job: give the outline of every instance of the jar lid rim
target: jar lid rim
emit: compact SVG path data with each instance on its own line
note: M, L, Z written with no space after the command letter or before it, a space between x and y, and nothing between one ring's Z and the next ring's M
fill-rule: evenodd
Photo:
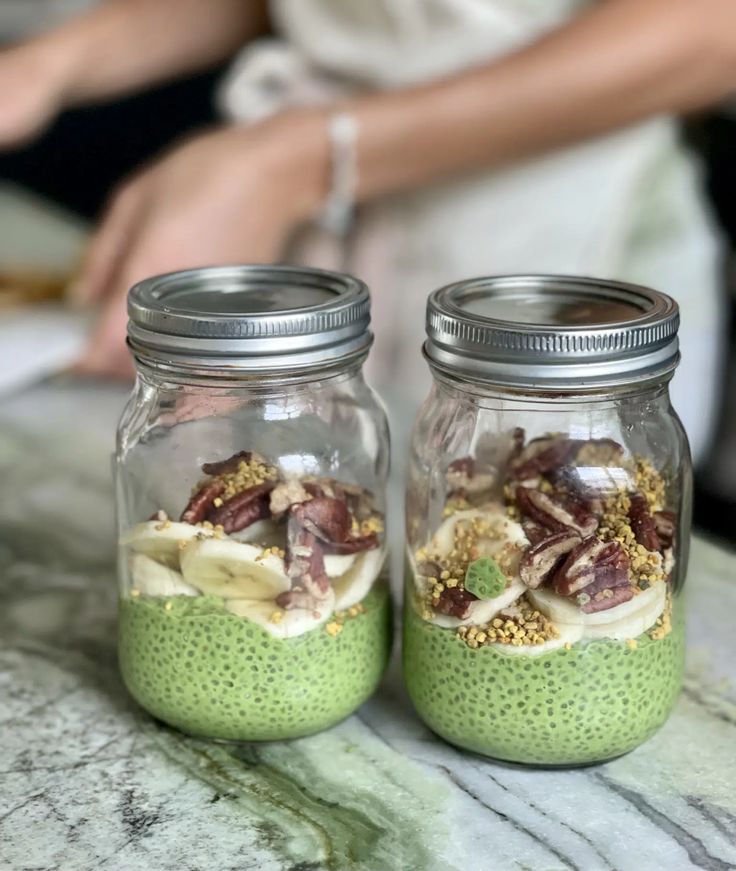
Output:
M679 359L678 341L679 311L676 301L664 293L636 284L582 276L524 274L481 277L453 283L432 292L428 298L425 353L431 365L457 376L520 388L614 386L660 377L673 370Z
M128 293L128 337L132 353L150 363L201 369L256 372L290 371L346 361L365 353L373 340L370 330L370 296L366 284L350 275L307 267L260 265L237 265L199 268L153 276L136 284Z

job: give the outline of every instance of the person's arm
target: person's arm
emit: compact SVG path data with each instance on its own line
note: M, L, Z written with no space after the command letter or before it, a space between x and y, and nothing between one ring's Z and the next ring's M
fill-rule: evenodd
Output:
M630 124L656 113L687 111L713 102L736 86L736 0L606 0L549 35L522 50L468 72L424 86L377 93L348 100L334 109L351 113L358 122L359 201L417 187L473 169L495 167ZM328 108L290 111L250 128L230 127L182 146L120 190L94 240L78 290L80 300L108 298L108 306L80 368L85 372L110 372L125 366L125 295L131 284L146 275L210 263L278 260L292 228L320 213L328 189L330 152L326 135Z
M228 57L250 39L264 31L267 26L266 0L117 0L108 0L86 14L39 39L41 45L64 54L67 66L67 96L70 103L84 103L114 97L163 80L211 66Z
M497 61L443 81L359 98L348 108L359 121L359 197L363 199L416 187L468 170L498 166L604 133L660 113L683 113L706 106L736 90L736 0L606 0L540 40Z
M268 26L267 0L107 0L64 25L23 43L0 51L0 147L22 141L32 136L65 107L110 99L183 74L206 68L229 56L250 39L265 31Z

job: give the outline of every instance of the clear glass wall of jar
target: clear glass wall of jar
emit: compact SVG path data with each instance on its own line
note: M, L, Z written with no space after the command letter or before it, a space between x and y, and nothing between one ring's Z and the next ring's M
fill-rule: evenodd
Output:
M686 437L669 401L667 384L677 363L677 306L670 298L643 288L586 279L522 276L466 282L443 289L429 297L427 354L435 384L415 423L407 498L408 565L405 600L403 658L406 683L416 711L433 730L452 743L501 760L547 766L587 764L621 755L650 737L666 720L681 688L684 652L682 590L687 561L690 514L690 462Z
M291 738L319 731L348 716L373 692L386 666L391 646L390 599L384 571L385 486L388 469L388 431L384 411L360 372L371 343L368 290L357 280L332 273L282 267L236 267L189 271L151 279L131 290L129 340L138 368L137 384L120 423L116 467L120 534L119 656L122 675L133 697L154 716L188 733L219 739L262 740Z

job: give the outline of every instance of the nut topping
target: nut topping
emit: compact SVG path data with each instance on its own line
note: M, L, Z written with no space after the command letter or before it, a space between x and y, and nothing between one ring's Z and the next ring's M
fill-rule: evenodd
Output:
M591 535L572 550L554 576L553 583L556 592L564 596L569 596L584 590L586 594L591 597L603 589L629 585L629 558L626 552L618 542L604 542Z
M674 512L661 510L656 512L652 516L656 532L663 550L671 547L676 533L677 517Z
M292 514L322 542L321 547L325 554L347 555L376 548L380 544L376 528L376 517L357 524L356 515L351 513L348 499L358 508L358 502L353 499L353 494L346 495L341 488L329 488L336 496L317 495L324 492L324 488L312 483L307 483L304 489L315 494L314 499L292 507Z
M517 505L523 515L533 520L555 533L573 529L583 537L591 536L598 526L598 521L596 517L585 510L581 504L570 498L553 497L538 490L519 486L515 492Z
M241 463L249 464L255 462L262 465L266 465L266 461L258 453L247 451L242 451L237 453L225 460L203 464L201 468L206 475L217 476L233 473L237 471Z
M607 588L594 595L590 600L581 605L581 610L585 613L593 613L604 610L607 610L630 600L634 594L632 586L619 586L614 589Z
M535 521L528 518L524 518L521 525L526 536L532 545L535 545L542 541L550 536L550 530Z
M581 537L571 529L547 537L527 550L520 563L520 577L527 587L534 589L539 587L547 581L562 558L581 543Z
M497 587L477 572L495 559L506 577L517 584L519 577L528 590L498 613L498 623L516 619L534 595L544 598L545 592L532 593L545 584L571 601L563 607L557 602L562 627L572 605L569 624L574 625L574 608L588 614L614 608L668 577L675 567L671 547L677 524L677 516L663 509L668 497L665 477L647 458L628 454L622 445L611 439L573 439L559 434L540 437L524 445L524 431L517 431L513 438L504 432L502 453L497 449L502 436L489 436L476 442L476 455L459 458L446 468L447 496L443 511L444 523L426 545L416 551L418 600L423 618L430 621L437 612L463 619L476 611L470 607L476 599L491 600ZM472 647L481 647L497 628L495 619L492 626L464 627L457 632ZM491 519L502 510L509 528L498 527L487 539L481 528L493 526ZM524 641L515 636L510 644L545 643L546 637ZM497 472L480 485L478 468ZM495 634L492 643L504 640Z
M350 537L342 542L323 542L322 548L326 554L339 555L349 555L376 548L379 546L380 542L377 533L370 533L366 535Z
M457 587L444 589L434 603L434 608L441 613L461 619L467 617L470 606L474 601L477 601L477 597L464 589Z
M315 535L304 528L293 514L288 519L286 558L287 573L292 582L292 588L277 597L276 602L279 606L287 610L295 608L314 608L327 597L329 590L329 580L325 570L322 548Z
M510 477L518 481L530 479L556 470L570 462L584 442L556 436L535 439L528 443L518 456L509 462Z
M338 499L327 497L318 497L309 501L301 503L293 507L291 515L298 523L322 541L340 543L346 540L351 528L351 519L346 503Z
M373 493L362 486L338 481L331 477L304 479L304 488L312 497L326 497L340 500L346 504L353 517L358 521L370 520L380 513Z
M249 488L229 499L220 506L209 511L206 518L214 525L221 525L226 534L243 530L257 521L270 516L269 501L269 495L275 484L271 480Z
M213 507L214 501L224 491L225 487L224 483L216 480L205 484L198 489L190 499L187 505L181 515L181 520L188 523L195 524L200 523L206 519L209 511Z
M655 527L655 523L650 513L647 500L643 494L637 492L630 494L629 520L637 542L643 546L649 551L660 551L661 544Z
M461 495L465 497L485 493L494 487L496 476L489 472L479 472L475 460L471 457L465 457L454 461L449 465L446 474L449 496Z

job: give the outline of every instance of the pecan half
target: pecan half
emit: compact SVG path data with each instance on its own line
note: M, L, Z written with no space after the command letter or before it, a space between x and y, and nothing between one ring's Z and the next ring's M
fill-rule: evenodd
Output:
M226 501L220 507L209 510L205 518L215 525L221 525L225 533L229 534L246 528L258 520L270 517L269 496L275 485L274 481L268 481L249 488Z
M526 536L532 545L535 545L551 535L550 530L530 518L524 518L522 521L522 527Z
M674 512L663 510L654 513L652 517L654 524L656 533L663 549L671 548L676 534L677 520L677 516Z
M241 451L224 460L203 464L201 468L204 473L212 476L216 476L237 471L241 462L251 462L255 460L267 466L265 459L255 452L245 451Z
M622 586L629 584L629 556L617 541L604 542L593 536L583 541L571 551L554 576L553 585L556 592L564 596L569 596L584 590L591 597L600 590Z
M496 477L494 473L478 471L477 464L473 457L465 457L454 461L449 465L446 474L449 495L477 495L491 490L495 483Z
M318 496L310 500L292 507L291 514L302 526L311 532L320 540L322 552L332 554L352 554L380 546L376 532L365 535L352 535L352 518L346 502L330 497Z
M525 440L526 436L525 429L521 427L515 427L511 434L511 448L509 456L509 462L518 457L519 457L524 449Z
M509 464L510 476L516 480L525 480L552 472L569 463L573 458L584 442L557 436L534 439L528 443L518 456L511 460Z
M478 598L466 590L455 587L456 588L445 588L440 595L439 600L432 606L438 611L446 615L463 619L467 617L470 606Z
M537 490L522 486L518 486L515 493L517 505L523 515L535 521L555 533L573 529L583 537L589 537L598 528L598 519L587 511L582 505L571 498L554 497Z
M575 531L567 530L562 532L549 536L527 550L521 560L519 570L521 580L530 588L534 589L539 587L549 579L561 560L572 550L581 543L581 538Z
M288 610L295 608L316 608L328 595L330 584L325 569L322 549L317 537L303 528L295 518L290 516L287 528L286 566L288 575L292 582L292 588L275 598L278 605Z
M475 472L476 461L471 455L453 460L448 466L447 471L447 476L455 475L459 475L467 477L472 477Z
M551 471L547 474L547 478L557 491L569 494L587 508L589 502L593 505L602 508L601 494L615 490L609 475L603 469L595 469L583 468L584 475L581 475L581 468L574 465L567 465ZM601 472L600 476L591 472ZM590 513L597 513L595 510Z
M607 588L597 593L581 606L581 610L585 613L593 613L611 608L630 600L634 594L632 586L619 586L614 589Z
M181 521L192 524L200 523L206 519L208 513L213 505L214 499L218 497L225 489L225 485L220 481L213 481L204 484L193 494L181 515Z
M339 500L345 503L350 511L357 520L365 520L379 512L373 493L359 485L349 484L325 477L303 482L305 490L314 497L325 497Z
M644 495L638 492L630 493L630 506L628 514L631 527L637 542L650 551L660 551L661 544L655 527L655 523L650 513L648 503Z
M346 503L338 499L327 497L316 497L306 502L302 502L292 508L291 515L301 526L323 541L334 542L342 542L346 540L351 528L351 517Z
M377 533L370 533L367 535L350 537L342 542L332 542L324 541L321 546L326 554L343 555L353 554L379 547L380 543Z

